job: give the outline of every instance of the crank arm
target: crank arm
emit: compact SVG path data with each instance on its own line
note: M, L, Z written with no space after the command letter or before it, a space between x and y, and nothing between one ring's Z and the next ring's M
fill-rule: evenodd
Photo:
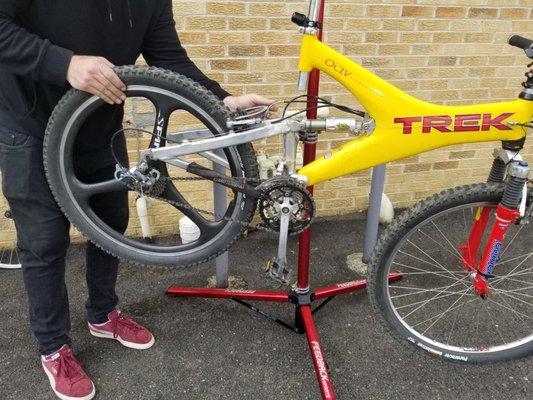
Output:
M261 192L257 190L252 186L250 186L245 182L240 181L236 178L227 176L223 174L205 167L193 162L187 166L186 171L190 173L211 181L234 190L245 194L253 198L258 198L261 196Z
M280 206L279 214L280 224L278 251L277 257L272 262L269 269L269 276L274 279L279 281L284 284L288 284L289 282L291 270L288 265L287 256L287 248L291 211L291 206L289 198L285 198L283 203Z

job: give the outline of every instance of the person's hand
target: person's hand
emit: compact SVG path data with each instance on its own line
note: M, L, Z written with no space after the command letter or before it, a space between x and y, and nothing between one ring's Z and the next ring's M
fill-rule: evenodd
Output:
M125 94L126 86L115 73L113 69L114 65L103 57L85 56L74 55L71 60L67 74L67 80L73 88L90 93L99 97L109 104L120 104L126 100Z
M239 110L243 110L249 108L260 106L270 106L275 102L262 96L255 94L246 94L248 95L236 96L230 96L226 97L223 101L226 106L233 112ZM271 111L276 111L278 107L274 106L271 109Z

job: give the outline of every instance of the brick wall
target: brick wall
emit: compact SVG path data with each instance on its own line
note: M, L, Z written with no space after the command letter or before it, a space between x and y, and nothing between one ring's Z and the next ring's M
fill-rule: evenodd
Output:
M409 93L424 100L449 104L458 104L515 99L519 91L526 59L521 51L506 45L506 39L513 33L533 37L533 13L531 0L328 0L324 41ZM293 11L306 12L308 2L287 0L267 1L192 1L174 0L177 28L190 56L208 75L217 80L229 91L235 94L256 92L278 99L286 99L296 95L297 59L300 38L289 18ZM490 163L491 149L498 144L487 143L452 147L434 151L391 164L388 168L386 191L397 208L407 206L417 200L447 187L485 180ZM320 215L341 214L366 208L371 174L367 171L319 185L315 193ZM351 106L357 105L344 89L328 78L323 78L320 93ZM319 155L349 139L345 134L324 134L318 145ZM142 103L128 107L130 120L140 124L151 109ZM9 235L0 224L1 242L9 240ZM275 142L269 142L266 147L271 154L279 147ZM523 153L531 158L533 147L529 145Z

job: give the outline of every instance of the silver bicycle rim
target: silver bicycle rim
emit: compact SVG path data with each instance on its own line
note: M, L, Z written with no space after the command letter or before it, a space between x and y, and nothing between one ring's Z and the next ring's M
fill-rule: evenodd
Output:
M495 278L490 281L491 291L488 300L484 301L475 295L466 270L459 264L457 243L464 243L469 232L470 224L474 217L473 211L480 206L494 204L484 203L472 203L445 210L423 221L415 227L397 244L388 260L386 271L391 272L400 270L403 279L396 283L386 283L386 298L397 319L413 337L446 351L468 354L485 354L505 351L520 346L533 340L533 252L513 253L519 239L530 244L527 248L532 249L533 237L530 225L512 226L506 238L500 259L494 269ZM437 225L445 214L448 228L455 223L448 215L461 210L459 217L463 217L465 229L461 238L452 238L453 232ZM418 243L412 243L413 233L417 234L426 239L426 246L445 254L457 261L452 266L446 265ZM430 274L433 281L436 277L447 284L434 288L415 287L410 284L411 277L423 277ZM447 343L458 333L460 327L463 331L470 327L474 327L474 333L477 343L465 343L458 344ZM505 321L511 331L528 332L525 336L507 340L502 335L506 333L500 323ZM478 337L483 334L492 335L502 342L487 346L480 343ZM436 331L439 326L452 326L442 334L448 337L447 341L439 340L438 336L433 338L426 333ZM442 302L443 311L439 314L428 314L424 308L430 304L429 309ZM400 251L405 258L413 260L409 265L395 260ZM402 304L398 299L407 299L418 294L422 296L408 304ZM495 319L494 310L507 314L499 324ZM418 314L421 320L415 323L406 320ZM413 255L402 251L405 246L416 250ZM423 268L431 265L434 269L428 272ZM428 224L432 227L432 231L427 229ZM487 326L493 329L481 330ZM509 288L509 283L516 287Z

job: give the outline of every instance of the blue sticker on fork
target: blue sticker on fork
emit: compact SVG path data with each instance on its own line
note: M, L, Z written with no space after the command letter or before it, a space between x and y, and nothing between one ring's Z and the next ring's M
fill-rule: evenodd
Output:
M502 243L498 241L495 241L492 249L490 255L488 263L486 275L492 275L493 270L495 265L498 260L498 259L502 245Z

